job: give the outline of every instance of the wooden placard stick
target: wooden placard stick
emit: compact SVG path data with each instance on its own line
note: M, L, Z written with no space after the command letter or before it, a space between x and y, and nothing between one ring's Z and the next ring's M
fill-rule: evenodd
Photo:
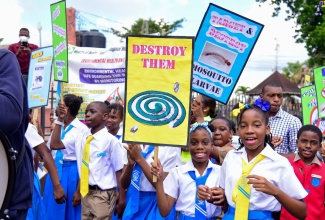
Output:
M159 148L160 147L156 146L154 148L154 160L153 164L156 165L157 165L158 161L158 154ZM157 176L155 175L153 175L153 182L157 182Z
M38 128L38 122L37 124L39 110L40 109L37 108L33 109L33 113L32 120L34 126Z

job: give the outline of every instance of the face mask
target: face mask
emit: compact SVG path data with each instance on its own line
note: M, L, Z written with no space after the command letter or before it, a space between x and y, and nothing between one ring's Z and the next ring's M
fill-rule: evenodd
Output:
M24 36L20 36L20 41L23 42L28 42L28 37Z

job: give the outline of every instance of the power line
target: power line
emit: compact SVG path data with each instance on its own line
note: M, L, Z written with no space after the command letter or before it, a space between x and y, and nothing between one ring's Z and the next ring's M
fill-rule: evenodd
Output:
M124 25L126 24L121 23L121 22L106 18L102 16L97 15L87 12L76 9L77 11L90 15L95 17L104 19L111 22L120 24Z

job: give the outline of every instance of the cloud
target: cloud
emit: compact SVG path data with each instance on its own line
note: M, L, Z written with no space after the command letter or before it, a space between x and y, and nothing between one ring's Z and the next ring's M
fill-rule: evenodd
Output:
M0 13L0 28L2 31L2 33L0 33L0 38L4 38L4 39L1 44L10 44L14 42L18 42L19 38L18 39L19 30L21 27L20 22L20 18L24 10L23 9L16 0L4 0L1 2Z

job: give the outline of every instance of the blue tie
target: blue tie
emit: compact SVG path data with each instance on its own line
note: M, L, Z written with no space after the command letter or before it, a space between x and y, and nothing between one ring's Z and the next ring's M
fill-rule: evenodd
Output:
M57 168L59 178L61 181L62 172L63 158L63 154L61 150L57 150L55 160L55 164ZM67 132L68 133L73 127L74 126L70 124L67 128L68 129L64 130L64 126L60 126L62 127L60 140L63 140Z
M207 217L206 209L206 205L204 200L199 200L197 195L196 194L195 205L195 218L198 219L206 219ZM196 177L195 172L196 171L190 171L188 172L190 176L196 183L196 188L200 185L205 185L207 178L211 172L212 171L212 167L208 168L205 175L204 176Z
M140 177L142 173L142 170L138 164L135 164L134 168L133 169L131 183L128 189L128 193L130 193L129 203L130 202L131 202L131 206L130 206L132 214L137 212L139 208L140 190ZM143 157L145 158L154 150L154 146L152 146L150 145L148 149L147 153L141 152Z

